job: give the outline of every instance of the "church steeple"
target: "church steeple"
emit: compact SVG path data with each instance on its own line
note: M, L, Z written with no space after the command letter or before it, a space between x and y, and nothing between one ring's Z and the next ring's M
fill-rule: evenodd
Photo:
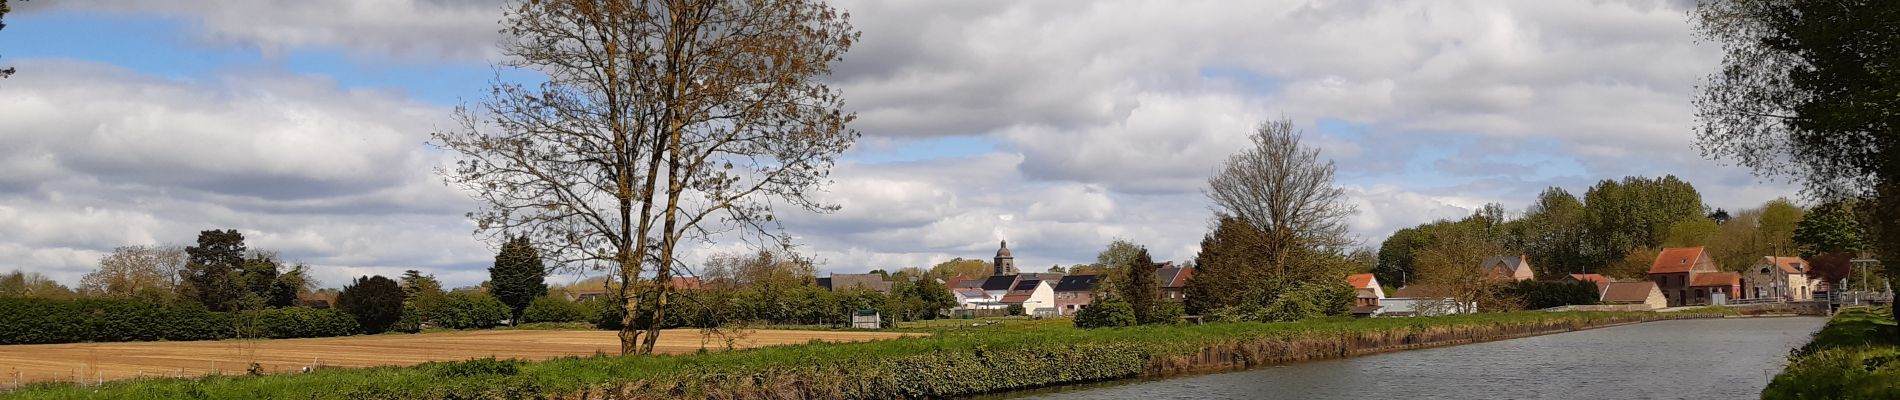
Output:
M1001 242L1000 247L996 254L993 265L993 275L1012 275L1019 274L1014 264L1013 257L1007 246L1007 240Z

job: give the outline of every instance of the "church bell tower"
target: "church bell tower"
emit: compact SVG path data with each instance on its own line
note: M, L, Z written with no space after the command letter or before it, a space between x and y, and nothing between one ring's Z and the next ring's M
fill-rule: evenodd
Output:
M1016 275L1018 272L1014 264L1013 257L1007 246L1007 240L1001 242L1000 247L995 256L993 266L993 275Z

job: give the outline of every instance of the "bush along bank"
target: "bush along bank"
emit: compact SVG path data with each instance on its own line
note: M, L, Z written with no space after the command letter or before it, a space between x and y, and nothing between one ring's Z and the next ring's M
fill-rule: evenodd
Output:
M1789 365L1763 390L1762 399L1900 399L1900 338L1892 312L1886 308L1847 308L1838 313L1815 335L1813 340L1790 356Z
M1285 362L1501 339L1653 320L1708 316L1682 313L1522 312L1401 319L1322 319L1297 322L1160 325L1099 329L1049 328L941 333L929 337L857 343L816 343L694 355L630 357L604 356L564 358L538 362L483 360L414 366L319 371L307 374L111 382L94 388L57 384L32 386L13 395L20 399L87 398L114 399L256 398L336 399L503 398L836 398L859 399L956 397L1060 385L1248 367Z
M350 335L358 329L351 316L336 311L299 308L266 309L231 313L212 312L193 304L169 305L130 299L86 299L62 300L27 298L0 299L0 344L40 344L90 342L219 340L242 337L253 338L298 338Z

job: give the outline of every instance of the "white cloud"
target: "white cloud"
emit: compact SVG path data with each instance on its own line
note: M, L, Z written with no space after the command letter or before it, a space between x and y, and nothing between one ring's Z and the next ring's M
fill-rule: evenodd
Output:
M1791 192L1786 184L1759 184L1744 171L1702 160L1692 144L1689 96L1718 60L1714 50L1691 41L1682 1L1503 2L1471 0L1421 2L1221 1L843 1L864 36L830 79L856 111L867 142L888 150L931 137L977 137L997 144L993 150L899 162L845 163L832 175L838 182L820 197L845 208L831 216L784 212L786 227L834 272L927 265L954 257L987 259L999 239L1009 239L1022 267L1088 262L1107 241L1120 237L1146 244L1163 260L1191 259L1211 214L1199 190L1208 175L1262 120L1287 117L1338 165L1360 214L1351 219L1351 230L1372 246L1393 230L1439 218L1456 218L1489 201L1519 207L1547 185L1561 185L1578 194L1597 179L1674 173L1698 185L1711 205L1740 209ZM206 82L169 81L94 64L15 60L35 73L11 78L0 95L0 133L0 156L0 256L68 280L107 248L140 241L184 242L199 229L238 226L251 234L255 246L281 249L318 267L325 282L335 285L352 275L423 267L461 285L478 281L489 249L473 239L461 215L473 204L428 174L442 159L419 143L447 112L387 92L342 90L327 77L234 72ZM58 7L182 18L207 42L255 47L269 53L301 49L338 50L354 60L436 60L472 64L494 61L498 1L393 0L200 2L106 0L92 2L30 3L23 10ZM744 247L729 242L689 250L696 256Z

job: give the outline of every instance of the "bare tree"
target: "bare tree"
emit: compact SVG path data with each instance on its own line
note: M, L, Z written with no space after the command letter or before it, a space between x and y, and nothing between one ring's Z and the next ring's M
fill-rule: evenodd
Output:
M1294 130L1291 120L1263 122L1249 138L1251 146L1230 157L1215 176L1210 179L1206 194L1214 203L1219 213L1244 219L1261 231L1264 250L1273 255L1269 271L1277 276L1284 273L1296 250L1311 249L1327 253L1340 253L1355 242L1347 233L1346 218L1356 213L1356 207L1345 201L1343 189L1334 185L1334 162L1320 158L1319 150L1301 144L1301 133Z
M117 248L111 253L101 259L99 269L81 277L80 292L95 296L126 296L144 293L168 296L173 294L178 283L178 272L186 262L186 255L181 246L127 246Z
M1447 227L1436 232L1432 244L1421 249L1416 257L1415 266L1420 284L1456 300L1455 307L1460 312L1476 312L1468 307L1474 303L1485 309L1500 310L1516 309L1516 305L1505 294L1500 281L1490 276L1482 266L1485 259L1504 253L1504 246L1485 234L1481 222L1468 220Z
M663 320L672 272L680 266L678 244L709 241L726 234L754 234L763 243L788 247L788 239L776 233L775 203L822 212L836 209L809 196L826 183L836 156L853 144L859 135L844 126L855 117L842 111L842 95L819 80L858 37L844 14L817 0L657 1L519 0L507 5L502 50L513 59L506 65L542 72L549 79L536 87L497 82L488 100L460 110L460 128L434 134L434 144L464 157L445 177L475 194L484 208L469 215L490 240L507 234L528 237L558 265L610 271L615 278L610 286L628 311L621 337L623 353L650 353L659 332L654 322Z

